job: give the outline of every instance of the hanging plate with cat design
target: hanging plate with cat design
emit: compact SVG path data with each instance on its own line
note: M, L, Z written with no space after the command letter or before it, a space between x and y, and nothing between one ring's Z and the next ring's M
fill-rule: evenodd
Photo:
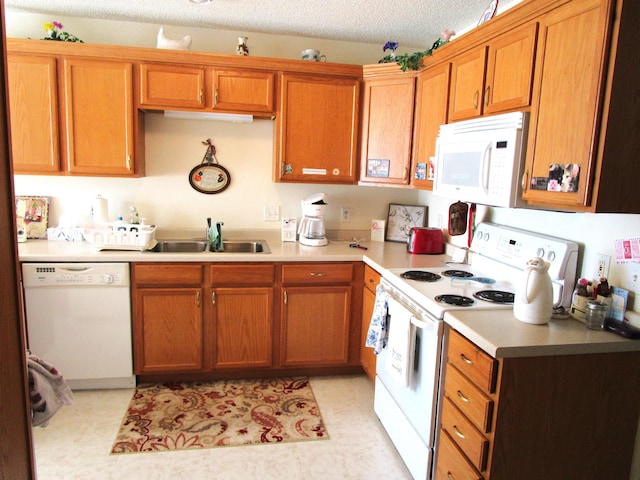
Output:
M202 143L207 146L207 150L201 163L192 169L189 174L189 181L192 188L201 193L208 194L216 194L222 192L229 186L231 179L230 175L227 169L219 165L215 156L216 150L210 139Z

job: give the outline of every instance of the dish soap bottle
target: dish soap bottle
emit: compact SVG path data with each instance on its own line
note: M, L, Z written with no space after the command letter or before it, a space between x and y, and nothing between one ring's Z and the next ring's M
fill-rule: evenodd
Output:
M130 209L130 224L139 224L139 214L135 206L131 206Z

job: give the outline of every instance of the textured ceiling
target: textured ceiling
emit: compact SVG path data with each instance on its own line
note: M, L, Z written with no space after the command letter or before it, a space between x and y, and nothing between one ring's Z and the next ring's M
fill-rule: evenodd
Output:
M428 47L439 37L442 30L449 29L459 32L477 23L490 0L239 0L212 0L208 3L196 4L184 0L5 0L5 8L24 12L131 21L145 23L202 27L349 41L384 44L388 39L398 42L405 47ZM512 4L518 0L500 0L499 11Z

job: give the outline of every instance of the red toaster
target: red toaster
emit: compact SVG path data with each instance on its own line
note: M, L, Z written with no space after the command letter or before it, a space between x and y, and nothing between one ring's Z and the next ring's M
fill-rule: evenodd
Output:
M444 236L442 230L437 228L419 227L413 227L410 231L407 243L407 251L414 254L443 254L445 250L444 241Z

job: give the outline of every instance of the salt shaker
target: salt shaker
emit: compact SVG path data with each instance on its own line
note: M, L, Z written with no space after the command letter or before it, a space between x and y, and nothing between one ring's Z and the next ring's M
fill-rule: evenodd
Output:
M587 305L586 320L586 328L594 330L599 330L603 329L605 317L608 307L604 304L597 301L589 301Z

